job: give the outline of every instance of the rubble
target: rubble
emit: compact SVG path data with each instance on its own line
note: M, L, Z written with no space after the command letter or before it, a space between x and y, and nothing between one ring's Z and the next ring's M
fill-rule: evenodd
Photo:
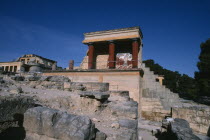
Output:
M31 108L38 105L35 104L35 102L32 97L19 96L13 95L15 96L10 95L12 96L0 96L0 133L7 129L11 127L21 127L22 119L23 119L23 115L27 109Z
M13 129L19 133L16 129L16 127L21 128L20 136L27 140L38 140L36 139L44 140L48 139L51 140L70 139L68 138L76 139L115 140L115 139L122 140L136 140L137 136L137 128L136 130L138 112L137 110L138 104L129 98L129 91L107 91L108 84L106 83L99 84L95 83L88 84L89 83L73 83L70 79L60 76L51 77L47 76L39 77L30 75L28 76L24 76L23 81L20 81L8 78L4 81L6 82L0 86L3 89L0 93L6 99L10 96L19 97L17 96L24 97L31 101L31 99L35 105L30 107L30 109L23 109L21 113L24 118L22 127L20 127L14 123L10 125L2 131L0 138L4 138L1 135L10 136L10 131L6 132L8 127ZM12 89L17 89L19 88L22 90L20 95L19 92L12 92ZM74 90L65 90L68 89L73 89L72 86L75 86ZM75 135L73 135L73 130L79 130L75 131ZM33 107L39 105L44 107ZM91 132L90 136L86 131ZM93 84L95 92L91 86ZM65 124L59 123L57 122L65 122ZM71 122L76 123L71 126ZM116 99L121 96L121 99ZM73 122L69 120L74 120Z
M167 137L168 139L183 140L200 140L200 138L195 135L190 127L188 122L186 120L182 119L175 118L174 121L169 121L171 122L167 121L166 119L166 122L168 122L167 129L167 131L164 137Z
M16 132L16 137L23 137L27 140L47 140L45 139L53 140L64 139L68 139L72 136L57 132L66 130L60 128L67 128L67 126L62 126L56 127L56 118L64 121L62 116L70 116L66 118L71 118L76 116L75 121L79 123L79 124L68 127L79 130L83 119L76 121L76 118L85 118L95 125L94 131L91 131L92 138L98 140L136 140L138 136L139 139L147 137L147 138L156 139L165 138L162 136L184 137L192 139L198 138L191 131L186 130L183 134L176 129L184 131L186 129L178 128L175 120L169 118L163 125L165 128L160 129L160 123L153 121L137 121L138 117L138 103L131 99L128 91L107 91L108 87L107 83L86 83L72 82L69 78L61 76L40 76L28 75L22 77L23 81L15 80L17 78L1 78L2 83L0 86L0 93L1 97L0 105L0 109L2 108L3 112L0 116L8 118L8 120L0 122L0 139L3 139L11 133ZM195 121L190 121L190 126L193 122L202 121L198 119L201 116L207 116L209 108L189 105L183 108L177 107L172 108L173 116L180 116L190 115L195 116ZM85 131L81 130L77 139L83 139L81 134ZM19 114L19 120L13 120L15 114ZM10 111L11 108L11 117L7 116L5 111ZM4 103L11 104L8 108L4 107ZM22 125L18 125L22 117ZM30 105L25 107L25 103L29 103ZM36 105L44 106L34 108ZM88 139L89 139L89 136L82 135ZM94 84L94 88L90 88L92 84ZM181 112L186 112L186 114L182 113L180 115L180 108ZM18 103L12 104L13 100ZM23 120L23 115L25 112L24 121ZM88 125L90 129L93 125ZM14 110L19 110L18 112L14 112ZM156 103L158 107L160 103ZM67 130L65 131L72 134ZM209 118L203 118L206 120Z

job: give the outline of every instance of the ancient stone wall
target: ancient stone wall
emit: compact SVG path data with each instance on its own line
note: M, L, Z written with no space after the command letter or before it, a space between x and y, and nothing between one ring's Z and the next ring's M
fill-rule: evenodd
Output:
M91 91L100 91L104 92L109 90L109 83L105 83L93 82L82 82L81 84L86 87L86 90Z
M96 60L96 69L108 69L108 64L107 66L108 62L108 59L109 55L97 55ZM78 69L88 69L88 56L85 56L81 64L80 63L80 68Z
M96 58L96 69L108 69L107 63L108 65L107 61L108 63L108 59L109 55L98 55Z
M210 108L208 107L190 106L192 107L173 107L172 110L172 117L175 118L181 118L187 120L189 123L191 128L195 131L199 133L202 133L207 134L207 132L210 128Z
M81 64L80 63L80 68L78 69L88 69L88 56L85 56Z
M162 119L166 116L170 116L170 112L172 111L168 110L165 110L162 105L160 100L155 98L142 98L141 101L141 113L142 117L149 120L158 121L162 121Z
M124 90L129 91L130 95L131 98L135 101L139 102L140 85L140 78L141 80L140 72L138 71L112 71L102 72L98 71L90 72L86 71L88 72L59 72L43 73L43 75L48 76L56 75L60 75L69 77L72 81L73 82L96 82L109 83L109 90Z

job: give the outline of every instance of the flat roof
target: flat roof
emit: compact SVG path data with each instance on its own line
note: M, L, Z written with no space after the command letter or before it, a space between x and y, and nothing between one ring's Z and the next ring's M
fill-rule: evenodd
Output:
M27 55L32 55L32 57L39 57L46 60L53 62L58 62L47 58L44 58L44 57L34 54L26 54L20 57L21 58L27 58Z
M43 71L43 73L50 73L65 72L82 72L80 73L85 72L125 72L138 71L142 71L142 69L140 68L134 68L130 69L81 69L67 70L55 70L51 71L53 70L48 71L48 70Z
M95 42L105 41L114 40L128 39L137 38L141 38L142 40L143 36L143 35L141 31L140 27L136 26L134 27L124 28L109 30L100 31L85 33L84 34L85 39L83 41L84 44Z

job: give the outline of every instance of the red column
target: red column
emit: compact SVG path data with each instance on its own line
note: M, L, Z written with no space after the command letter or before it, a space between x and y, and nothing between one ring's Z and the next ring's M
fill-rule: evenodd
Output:
M93 69L93 65L94 67L93 63L94 51L94 46L91 44L87 45L89 46L88 57L88 69Z
M132 68L137 68L138 66L138 56L139 48L139 44L137 39L135 39L134 41L133 39L132 46Z
M109 64L108 62L109 65L110 70L111 69L115 68L115 45L113 41L109 42Z
M74 60L70 60L69 63L69 70L73 70L74 66Z

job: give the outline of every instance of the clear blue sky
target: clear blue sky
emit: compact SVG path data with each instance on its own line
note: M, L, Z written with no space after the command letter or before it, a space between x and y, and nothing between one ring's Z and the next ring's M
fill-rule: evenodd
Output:
M67 67L69 59L73 59L77 62L81 62L86 53L88 47L82 44L83 37L83 33L88 32L128 27L136 26L140 26L144 35L143 42L143 59L153 59L165 68L187 74L193 77L194 73L197 69L196 65L200 51L200 43L210 38L210 0L124 0L98 0L94 1L90 0L85 1L79 0L12 0L0 0L0 61L10 61L24 54L36 54L58 61L58 66Z

